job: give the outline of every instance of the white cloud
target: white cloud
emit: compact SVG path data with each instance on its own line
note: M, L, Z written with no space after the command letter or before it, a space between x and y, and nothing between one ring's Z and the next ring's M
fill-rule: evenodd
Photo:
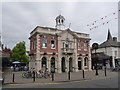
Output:
M37 26L44 26L55 27L55 19L58 14L59 14L59 10L61 10L61 14L65 17L66 21L66 27L70 26L69 25L70 22L71 24L71 28L72 30L86 33L90 34L92 41L91 39L91 43L96 41L100 43L104 41L106 38L108 28L110 28L112 35L117 36L118 30L117 19L116 21L114 20L109 23L109 25L102 26L95 30L90 31L89 28L86 27L86 25L91 23L96 20L101 18L102 17L111 13L112 13L118 9L117 6L117 2L100 2L102 3L94 2L79 2L70 3L66 2L62 3L50 2L27 2L28 3L24 2L10 2L12 3L4 2L6 3L3 3L2 11L3 9L2 15L3 15L2 19L3 35L3 42L11 48L14 45L19 41L26 41L27 47L28 49L29 47L29 42L28 37L29 39L29 33ZM98 24L102 23L101 20ZM113 16L109 17L110 18Z

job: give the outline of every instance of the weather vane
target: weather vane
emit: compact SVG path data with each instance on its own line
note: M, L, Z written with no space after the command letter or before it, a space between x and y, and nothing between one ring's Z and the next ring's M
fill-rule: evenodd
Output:
M61 10L59 10L59 15L61 15Z

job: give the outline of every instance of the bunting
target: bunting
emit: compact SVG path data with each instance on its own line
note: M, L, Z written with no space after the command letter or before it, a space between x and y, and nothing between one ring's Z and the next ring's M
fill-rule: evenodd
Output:
M109 22L111 22L113 20L118 19L116 16L117 12L118 11L112 13L111 13L99 19L94 21L93 23L89 24L87 24L87 26L90 30L95 29L103 25L109 24ZM120 11L119 9L118 12L119 11ZM111 17L111 18L110 19L110 17Z

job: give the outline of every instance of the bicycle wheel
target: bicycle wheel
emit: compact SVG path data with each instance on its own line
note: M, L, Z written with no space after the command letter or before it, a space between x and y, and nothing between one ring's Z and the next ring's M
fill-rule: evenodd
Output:
M23 73L22 76L24 79L26 77L26 73Z

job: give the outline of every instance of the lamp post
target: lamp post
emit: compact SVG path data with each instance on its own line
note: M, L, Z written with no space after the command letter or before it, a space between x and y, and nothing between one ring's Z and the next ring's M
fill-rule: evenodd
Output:
M98 69L97 64L98 60L97 56L96 51L98 48L98 43L94 43L93 42L92 47L95 51L95 60L96 64L95 62L96 66L96 71L95 75L100 75L98 73Z

